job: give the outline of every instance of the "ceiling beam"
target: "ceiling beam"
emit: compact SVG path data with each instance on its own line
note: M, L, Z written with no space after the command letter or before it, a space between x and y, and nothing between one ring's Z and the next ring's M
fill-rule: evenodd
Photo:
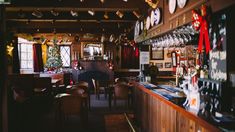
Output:
M133 11L137 11L140 9L135 7L131 8L120 8L122 7L114 8L102 8L104 7L99 8L95 7L97 8L88 7L90 8L83 8L85 7L80 8L76 7L77 8L71 7L25 7L21 6L23 7L6 7L6 11L13 12L21 10L26 11L32 11L37 9L41 11L51 11L53 9L57 11L72 11L70 10L79 11L86 11L90 10L97 11L109 11L107 12L114 11L124 11L128 12Z
M91 8L89 9L96 8L116 8L121 9L126 8L143 8L147 7L145 2L142 0L129 0L126 2L125 2L122 0L107 0L103 3L100 2L100 0L84 0L84 2L80 2L80 0L12 0L11 3L11 5L6 6L9 7L45 7L54 7L54 8L58 7L62 7L79 8Z
M134 20L113 20L107 19L109 20L104 19L100 20L78 20L64 19L60 20L50 19L7 19L7 21L12 22L26 22L24 23L31 22L49 22L53 23L58 22L64 22L69 23L67 22L79 23L77 22L84 23L88 23L86 22L93 23L102 23L100 22L105 23L133 23L136 21Z
M28 33L32 34L37 33L75 33L84 34L89 33L99 35L106 34L104 35L109 35L113 34L115 35L119 35L125 32L122 31L114 30L105 30L105 31L90 29L85 29L81 30L80 28L54 28L56 29L43 28L37 29L39 28L22 28L24 29L19 28L17 29L8 29L11 31L17 33Z

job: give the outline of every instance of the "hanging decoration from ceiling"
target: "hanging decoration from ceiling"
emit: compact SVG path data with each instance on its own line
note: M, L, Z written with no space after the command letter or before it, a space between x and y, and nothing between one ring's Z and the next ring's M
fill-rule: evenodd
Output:
M195 29L201 31L198 33L200 33L199 37L198 50L200 54L202 51L203 44L205 41L205 48L207 55L211 49L210 47L210 43L208 31L208 20L207 20L209 15L207 11L208 9L209 8L205 5L202 5L200 10L200 14L198 11L194 10L192 10L192 22L193 26Z
M145 0L145 1L150 7L155 8L158 6L159 0Z

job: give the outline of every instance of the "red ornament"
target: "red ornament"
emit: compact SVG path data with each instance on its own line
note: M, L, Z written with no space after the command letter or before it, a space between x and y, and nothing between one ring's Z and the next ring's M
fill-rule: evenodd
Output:
M194 30L199 30L201 23L202 20L200 19L202 19L198 12L196 10L192 10L192 15L193 13L192 17L192 21L193 27L196 29Z
M200 32L199 39L198 50L200 54L202 51L203 44L205 41L205 49L207 54L208 54L211 48L210 47L210 42L208 32L208 23L206 17L208 16L207 11L207 7L204 5L202 5L201 8L201 16L196 10L192 10L192 20L193 28L194 26L195 30L199 30Z

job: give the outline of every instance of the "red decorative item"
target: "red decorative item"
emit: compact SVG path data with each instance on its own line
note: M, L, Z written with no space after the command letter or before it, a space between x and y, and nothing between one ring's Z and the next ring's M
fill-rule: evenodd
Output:
M199 30L200 32L199 39L198 50L200 54L202 51L203 44L205 41L205 48L207 55L211 49L210 46L210 42L208 32L208 25L207 18L208 14L207 13L207 9L206 5L202 5L201 8L201 16L196 10L192 10L192 20L193 28L194 26L195 30Z

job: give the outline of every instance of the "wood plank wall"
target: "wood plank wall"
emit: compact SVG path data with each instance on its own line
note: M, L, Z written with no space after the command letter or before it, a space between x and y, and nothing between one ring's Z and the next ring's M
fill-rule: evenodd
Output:
M141 132L199 132L197 131L204 132L214 131L212 132L220 131L214 126L213 126L207 122L178 106L170 102L148 90L142 86L141 86L137 84L134 89L134 112L137 124L139 127Z

